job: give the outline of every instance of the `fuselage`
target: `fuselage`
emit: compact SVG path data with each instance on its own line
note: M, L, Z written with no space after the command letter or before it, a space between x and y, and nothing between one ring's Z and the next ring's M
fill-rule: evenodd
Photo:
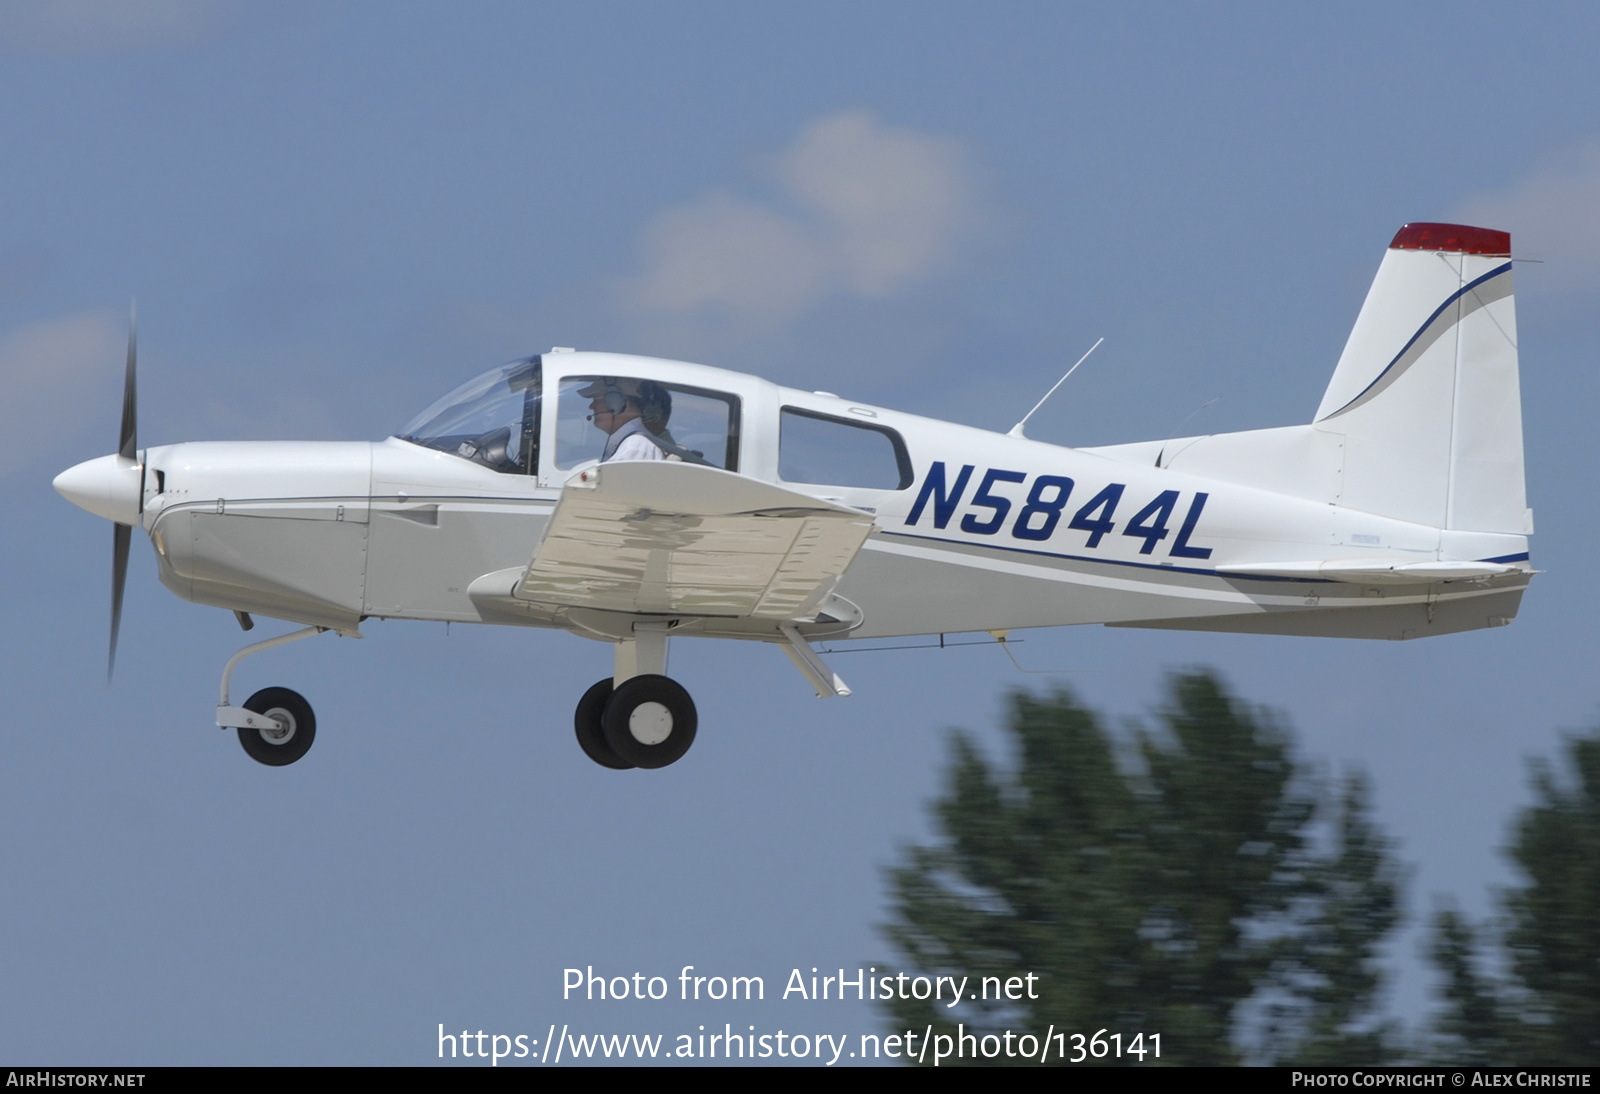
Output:
M229 680L241 658L328 631L354 635L369 617L555 627L612 645L612 673L584 690L571 723L583 752L606 769L661 768L680 760L695 739L699 718L689 693L666 673L670 638L699 636L775 643L822 699L851 693L812 643L931 634L1084 624L1397 640L1503 625L1512 621L1531 577L1510 238L1504 231L1414 222L1393 238L1314 416L1302 425L1077 450L956 425L689 363L559 349L487 370L447 393L389 439L375 443L193 443L138 449L135 339L130 331L118 452L68 468L53 484L73 504L114 522L109 672L113 669L132 526L139 523L154 542L162 581L184 598L234 611L247 631L255 614L303 624L240 649L223 668L214 725L236 729L245 752L269 767L296 763L314 741L316 717L303 695L273 686L234 703Z
M1526 536L1445 530L1180 470L1132 455L1066 448L779 386L747 375L685 363L597 353L552 353L543 356L542 403L529 397L519 446L515 425L450 445L389 438L380 442L202 442L150 448L144 454L142 524L155 545L162 582L187 600L349 632L368 617L463 622L490 621L467 590L481 576L528 564L569 478L596 462L573 392L595 377L630 377L666 384L678 395L677 441L709 453L725 469L872 513L875 528L836 590L860 609L859 638L1095 623L1365 637L1405 638L1509 623L1530 576ZM1360 559L1493 562L1501 571L1469 581L1377 580L1369 583L1249 573L1249 566Z

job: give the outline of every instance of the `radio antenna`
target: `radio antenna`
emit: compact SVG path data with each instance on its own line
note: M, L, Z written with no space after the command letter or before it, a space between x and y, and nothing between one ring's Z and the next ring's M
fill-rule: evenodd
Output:
M1024 428L1025 423L1093 352L1105 340L1102 336L1063 376L1015 426L1008 432L1008 436L1025 439Z

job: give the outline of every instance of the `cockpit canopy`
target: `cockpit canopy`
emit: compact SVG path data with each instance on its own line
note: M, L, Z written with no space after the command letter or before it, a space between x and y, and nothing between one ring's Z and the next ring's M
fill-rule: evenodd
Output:
M695 365L605 354L527 357L482 373L437 400L397 434L399 439L465 459L502 474L543 475L559 483L575 472L607 458L675 460L739 473L744 399L755 381ZM877 419L877 411L853 406L841 414L821 400L803 396L801 405L780 405L776 425L777 481L856 490L907 490L914 481L912 461L900 432ZM643 438L657 454L624 453L618 441L631 436Z
M601 374L564 375L553 369L549 398L554 438L545 437L547 471L568 471L605 457L612 424L637 416L648 439L668 458L737 471L740 439L740 400L735 394L648 377ZM538 475L545 395L542 357L530 357L484 372L436 401L397 434L400 439L466 459L501 473ZM608 406L613 413L596 415Z
M537 467L542 389L541 357L534 356L497 367L469 380L433 403L397 434L401 439L468 459L500 472L533 474Z

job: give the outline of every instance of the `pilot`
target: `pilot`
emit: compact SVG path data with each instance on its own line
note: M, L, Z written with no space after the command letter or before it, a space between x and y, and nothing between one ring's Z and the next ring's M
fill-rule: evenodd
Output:
M590 398L591 417L596 427L609 435L600 462L616 460L662 460L668 455L656 436L645 424L640 381L627 378L604 378L593 382L578 392L580 396Z

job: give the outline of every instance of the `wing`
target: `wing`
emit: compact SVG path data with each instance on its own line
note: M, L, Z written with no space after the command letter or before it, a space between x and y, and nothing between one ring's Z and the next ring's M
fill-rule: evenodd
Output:
M718 469L673 461L629 461L601 465L575 476L565 487L544 536L512 594L518 599L544 605L639 613L790 620L808 618L852 561L874 525L869 514Z

